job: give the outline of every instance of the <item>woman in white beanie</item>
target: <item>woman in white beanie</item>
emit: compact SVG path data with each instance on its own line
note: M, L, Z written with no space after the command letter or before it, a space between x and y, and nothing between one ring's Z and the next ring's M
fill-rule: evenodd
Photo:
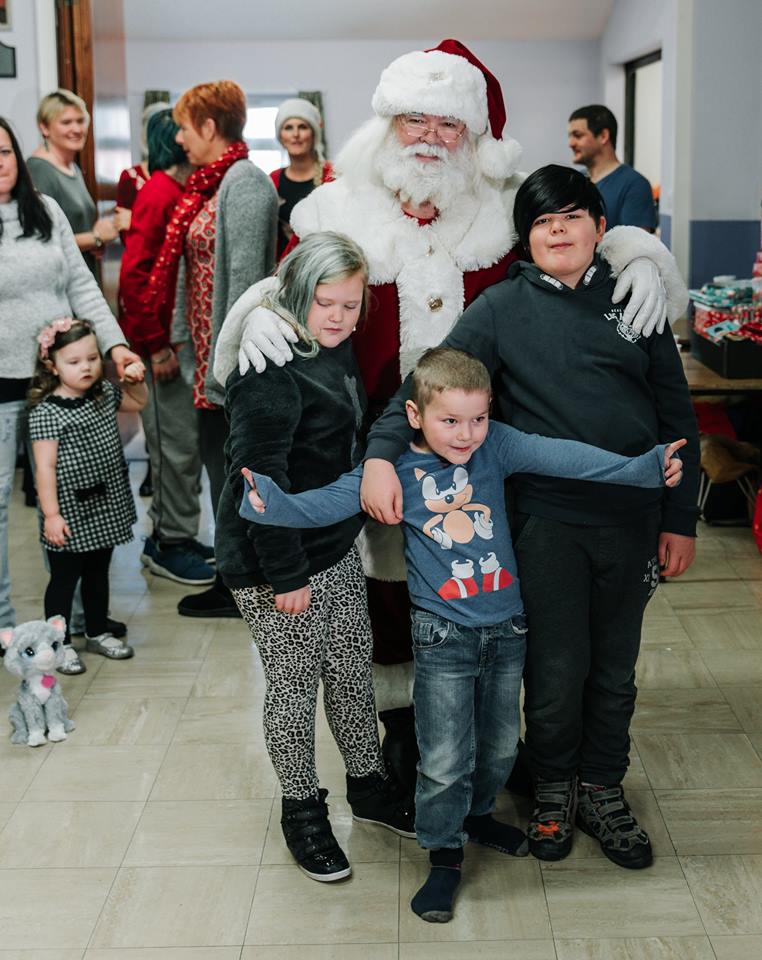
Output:
M303 199L317 186L333 179L332 166L325 160L322 139L322 121L318 109L310 102L301 98L292 98L283 102L278 109L275 125L277 137L289 155L289 165L274 171L270 174L280 198L278 245L277 256L281 257L293 234L289 224L291 212L296 203Z

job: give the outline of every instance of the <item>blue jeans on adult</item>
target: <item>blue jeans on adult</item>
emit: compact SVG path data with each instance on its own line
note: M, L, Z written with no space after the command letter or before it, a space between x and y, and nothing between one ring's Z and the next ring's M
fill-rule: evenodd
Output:
M467 841L462 825L466 816L480 816L493 812L497 791L503 787L515 761L520 725L519 699L526 648L526 620L521 615L492 626L468 628L417 608L411 613L415 676L413 697L420 758L416 791L416 833L419 844L426 849L459 848Z
M11 585L8 558L8 517L18 452L20 417L25 405L24 400L0 403L0 627L15 626L15 612L10 602Z

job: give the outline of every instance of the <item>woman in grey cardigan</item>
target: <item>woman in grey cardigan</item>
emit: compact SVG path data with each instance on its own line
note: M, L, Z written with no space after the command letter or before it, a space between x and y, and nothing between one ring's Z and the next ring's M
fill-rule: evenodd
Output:
M34 371L38 345L35 338L43 328L59 317L74 316L88 320L93 325L102 355L109 353L121 378L127 365L141 360L126 347L124 337L80 253L67 220L57 202L35 191L17 140L8 122L0 116L0 626L14 626L15 616L10 601L10 581L8 567L8 507L12 490L18 442L18 426L28 387Z
M195 357L194 398L201 458L209 476L212 505L215 515L224 481L224 449L227 427L222 407L224 391L211 374L215 343L228 310L248 286L271 273L275 263L278 198L270 179L248 160L248 147L242 139L246 116L246 98L241 88L231 80L201 84L184 93L174 108L174 119L181 126L177 138L191 164L198 168L188 181L168 227L165 242L149 279L149 298L160 304L170 296L177 275L173 344L190 339ZM239 615L229 591L218 576L210 590L181 599L178 609L181 615L204 617L235 617ZM162 565L162 545L146 542L154 572ZM188 478L190 498L197 479Z

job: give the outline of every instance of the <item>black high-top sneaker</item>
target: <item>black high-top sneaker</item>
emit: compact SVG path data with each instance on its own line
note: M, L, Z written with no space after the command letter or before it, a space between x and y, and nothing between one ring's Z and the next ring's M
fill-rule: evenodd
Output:
M301 800L283 798L281 823L287 846L302 871L314 880L328 882L344 879L351 874L351 866L335 838L329 821L326 800L328 791L320 788L318 795Z
M579 803L577 813L577 824L586 833L599 841L602 851L611 861L620 866L631 869L640 869L650 866L653 861L652 849L648 835L640 826L633 815L625 798L621 784L612 787L583 784L579 789Z
M352 809L353 820L380 825L401 836L415 839L414 808L392 774L385 777L378 773L372 773L362 777L352 777L347 774L347 799Z
M527 832L530 851L537 859L555 861L563 859L570 853L573 841L574 821L577 803L577 781L575 777L567 780L547 781L539 779L535 780L535 805Z

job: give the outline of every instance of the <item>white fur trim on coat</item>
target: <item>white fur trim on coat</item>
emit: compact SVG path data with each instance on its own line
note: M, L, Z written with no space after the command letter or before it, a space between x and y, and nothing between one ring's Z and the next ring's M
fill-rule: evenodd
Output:
M629 226L617 226L607 232L598 247L598 251L610 264L613 276L617 277L631 261L639 257L645 257L651 260L659 270L666 289L667 297L667 314L670 324L684 314L688 304L688 291L673 256L665 245L655 237L639 227Z
M226 316L217 339L214 355L213 374L219 384L224 385L229 375L238 365L238 354L244 327L251 313L260 306L263 296L277 288L278 282L277 277L266 277L246 290L236 301Z
M414 675L412 660L404 663L385 665L373 663L373 680L376 708L379 712L398 708L407 707L412 704L412 694Z
M372 101L373 110L381 117L391 117L407 113L419 113L456 118L464 122L474 134L481 135L487 128L488 114L486 81L482 72L461 56L435 50L430 52L414 51L400 56L383 71Z
M487 133L478 139L477 156L480 168L484 175L495 180L502 180L512 176L517 172L522 154L522 147L517 141L511 138L496 140Z

